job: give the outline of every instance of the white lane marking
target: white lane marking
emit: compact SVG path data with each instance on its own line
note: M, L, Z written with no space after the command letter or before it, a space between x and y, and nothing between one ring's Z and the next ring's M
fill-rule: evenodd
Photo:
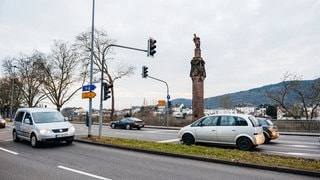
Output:
M1 148L0 146L0 150L10 153L16 155L20 154L18 153L13 151L7 150L9 149Z
M7 141L13 141L13 139L6 139L8 140L4 140Z
M278 154L284 154L296 156L302 156L307 157L305 156L312 157L320 157L320 154L305 153L291 152L286 152L274 151L270 151L270 152Z
M289 146L303 148L309 148L314 146L302 145L287 145Z
M171 139L167 140L158 141L156 142L161 143L174 142L178 142L180 140L178 139Z
M100 176L89 173L82 171L70 168L63 166L56 166L59 168L69 171L84 175L98 179L105 180L113 180L111 179Z

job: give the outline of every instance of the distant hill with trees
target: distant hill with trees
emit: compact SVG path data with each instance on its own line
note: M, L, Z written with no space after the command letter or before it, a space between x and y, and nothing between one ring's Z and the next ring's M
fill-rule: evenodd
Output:
M252 89L246 90L248 91L243 91L232 93L206 98L204 99L205 107L206 108L214 109L221 108L222 108L225 103L222 101L228 100L229 102L229 106L233 107L239 105L250 105L256 107L262 104L272 104L270 105L276 104L276 102L267 96L267 92L280 92L283 87L283 82L280 82L280 83L268 85ZM171 102L172 106L179 105L182 103L187 107L191 107L192 105L192 99L180 98L176 98L178 99L173 99ZM311 87L313 81L316 81L314 80L303 80L299 82L303 85L301 86L306 88ZM293 101L298 98L294 93L288 93L287 97L285 98L290 99Z

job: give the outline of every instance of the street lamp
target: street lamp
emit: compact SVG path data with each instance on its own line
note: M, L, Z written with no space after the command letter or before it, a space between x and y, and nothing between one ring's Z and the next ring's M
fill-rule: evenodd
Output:
M12 69L13 67L12 76L12 80L11 95L10 110L10 119L12 122L13 110L12 112L13 106L14 92L14 84L15 72L15 68L17 68L17 66L11 66Z

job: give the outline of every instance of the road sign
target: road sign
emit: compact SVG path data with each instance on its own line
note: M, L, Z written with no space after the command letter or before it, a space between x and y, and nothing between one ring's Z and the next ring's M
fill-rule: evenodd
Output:
M88 85L82 86L82 91L92 91L97 87L95 85L91 84L92 85Z
M170 99L170 95L167 95L167 99L169 100Z
M159 107L163 106L164 108L165 104L165 100L158 100L158 106L161 106Z
M96 95L96 93L94 92L83 92L82 95L82 99L90 98L94 98Z

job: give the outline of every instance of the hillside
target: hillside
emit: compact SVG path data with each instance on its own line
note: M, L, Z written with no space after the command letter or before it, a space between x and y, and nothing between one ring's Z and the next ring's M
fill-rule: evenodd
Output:
M252 89L245 91L236 92L213 97L209 97L204 99L205 107L215 109L220 107L219 102L221 97L226 96L231 100L233 106L241 104L250 104L254 106L257 106L261 104L274 104L275 102L270 99L266 96L266 91L274 92L278 92L281 90L282 86L282 82L280 82L280 83L268 85L257 88ZM190 107L192 106L192 99L178 98L173 100L172 101L172 105L176 105L183 103L185 106ZM311 86L311 83L315 80L305 80L300 82L302 83L304 88L307 88ZM296 97L292 93L287 97L293 101Z

